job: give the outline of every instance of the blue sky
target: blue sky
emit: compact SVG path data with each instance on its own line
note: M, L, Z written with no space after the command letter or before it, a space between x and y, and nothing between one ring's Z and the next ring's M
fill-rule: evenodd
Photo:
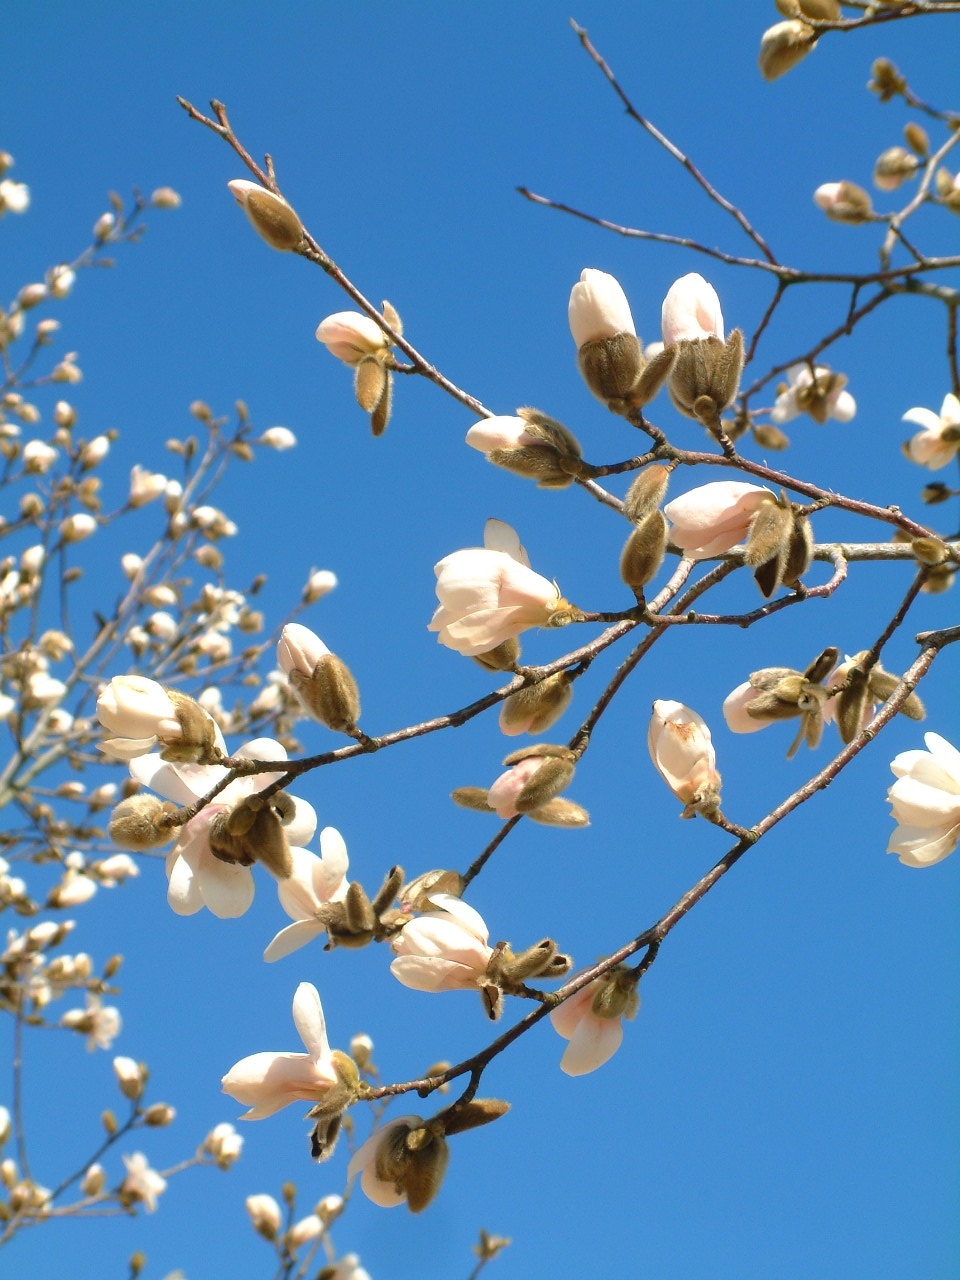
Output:
M760 274L710 264L683 249L635 243L521 200L519 184L614 220L745 252L750 242L629 119L554 4L50 4L39 1L6 14L4 147L34 194L30 216L0 226L2 297L83 247L108 191L174 185L184 199L108 272L87 272L61 310L63 349L80 351L85 381L71 392L86 434L120 428L112 459L118 495L132 463L169 469L164 441L193 429L186 406L199 397L224 413L242 396L258 426L289 425L300 447L233 471L219 500L241 528L228 553L232 586L269 572L260 607L283 617L313 566L334 568L342 586L302 618L353 666L364 696L364 727L376 733L461 706L490 689L490 677L428 636L435 560L479 540L488 515L516 524L536 566L586 609L625 607L617 566L624 526L579 491L539 492L463 446L471 414L427 384L401 378L391 428L376 442L352 398L349 373L314 341L317 321L348 304L319 270L260 244L224 185L245 174L226 146L184 116L174 98L222 99L252 153L272 152L284 190L318 240L369 297L396 305L412 341L453 379L501 414L531 403L567 422L593 462L631 456L637 441L582 385L566 320L568 291L586 265L621 279L644 339L657 337L661 299L675 277L699 269L717 285L728 325L754 329L771 295ZM643 1007L619 1054L597 1074L571 1081L557 1070L563 1042L544 1026L491 1066L481 1090L514 1103L507 1119L456 1139L444 1193L423 1219L356 1200L335 1237L380 1280L467 1276L479 1226L515 1239L489 1273L502 1277L652 1274L672 1280L947 1277L957 1274L957 859L918 873L887 857L889 759L921 744L921 729L903 719L835 785L768 837L674 932L642 987ZM689 628L656 648L605 718L570 792L594 817L587 832L521 826L470 891L495 936L523 944L549 933L586 964L650 925L728 848L726 836L702 823L686 823L646 757L648 705L656 696L689 702L713 725L729 816L751 824L828 760L824 750L784 761L792 726L736 739L721 723L722 697L760 665L803 666L828 643L852 653L872 644L910 578L907 568L858 565L836 598L781 613L745 633ZM818 183L847 177L868 185L873 162L911 116L863 91L874 57L891 55L931 103L956 108L952 20L926 19L829 39L785 80L766 86L755 67L761 31L779 17L771 3L581 4L575 11L634 99L797 266L867 270L875 261L875 233L829 223L810 200ZM335 1046L369 1032L385 1080L410 1079L439 1058L462 1059L490 1037L477 999L401 990L380 947L356 953L305 951L268 968L259 953L284 919L265 875L251 913L236 923L170 913L160 863L83 910L86 950L125 954L124 1030L115 1050L149 1062L155 1094L177 1105L179 1121L144 1147L162 1167L240 1109L219 1093L219 1077L237 1058L261 1049L298 1049L289 1006L299 980L319 986ZM246 1155L230 1174L192 1172L174 1181L153 1219L55 1225L24 1236L12 1255L19 1274L83 1280L93 1246L103 1274L120 1274L134 1248L149 1254L148 1276L271 1275L269 1251L248 1229L242 1198L296 1181L303 1210L344 1185L346 1154L315 1168L296 1107L245 1129ZM490 783L508 749L492 717L311 776L298 789L346 838L355 875L371 885L396 861L410 872L471 861L496 827L444 799L453 786ZM860 404L851 425L794 423L784 469L922 518L923 473L899 454L910 406L937 408L949 387L942 314L918 298L897 298L830 353ZM51 1168L36 1173L48 1185L96 1143L99 1107L111 1099L111 1059L65 1037L30 1049L28 1106ZM821 286L797 293L757 353L761 368L798 354L845 315L847 293ZM895 671L914 660L913 632L956 621L956 593L924 597L884 660ZM924 686L930 728L957 742L956 675L947 653ZM558 733L571 732L620 659L613 653L586 676ZM930 251L951 252L957 223L924 211L915 233ZM654 417L681 445L700 448L699 430L660 398ZM558 657L569 634L540 633L525 646L531 662ZM824 512L817 536L861 536L855 523ZM724 608L754 607L753 587L729 585ZM325 729L303 724L308 751L334 745ZM120 540L101 550L119 588Z

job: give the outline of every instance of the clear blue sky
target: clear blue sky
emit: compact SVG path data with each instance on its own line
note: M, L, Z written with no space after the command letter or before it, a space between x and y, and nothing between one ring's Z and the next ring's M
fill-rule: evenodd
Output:
M728 324L754 328L769 298L769 282L675 249L629 242L519 199L520 184L612 219L745 252L749 242L625 115L555 4L57 4L34 0L5 14L3 147L34 194L30 216L0 226L1 297L83 247L109 189L177 187L183 209L150 215L150 235L110 272L87 273L61 310L64 349L79 350L86 379L72 394L86 435L117 426L116 493L134 461L163 471L166 439L192 430L187 404L200 397L224 413L242 396L259 426L289 425L301 444L230 477L220 501L241 528L228 560L232 586L269 571L261 605L276 619L293 605L311 566L334 568L343 585L304 617L357 672L370 733L460 707L490 688L490 677L428 636L435 560L479 540L488 515L517 524L536 566L586 609L625 607L616 565L626 528L579 491L539 492L464 447L471 414L424 383L403 379L389 433L375 442L352 398L349 375L312 338L319 319L349 304L319 270L259 243L224 185L244 173L226 146L184 116L174 98L223 99L250 150L273 153L284 189L317 239L368 295L397 305L412 341L454 379L501 414L531 403L569 423L593 462L631 456L636 440L580 382L565 314L569 289L585 265L611 271L625 284L643 338L658 337L660 302L673 278L700 269L717 285ZM579 1081L559 1074L562 1041L544 1026L491 1066L481 1090L514 1103L506 1120L456 1139L445 1189L425 1218L356 1199L335 1238L380 1280L465 1278L480 1225L516 1242L489 1270L501 1280L646 1275L672 1280L947 1279L958 1274L957 857L921 873L887 858L889 759L922 743L920 728L902 720L833 787L762 843L672 936L642 988L643 1007L616 1058ZM735 739L722 725L722 697L760 665L804 665L828 643L852 653L873 643L909 571L862 565L835 599L788 611L743 634L691 628L656 649L606 718L570 792L594 815L589 831L566 833L522 824L469 894L495 935L522 945L549 933L586 964L651 924L726 850L726 837L702 823L686 823L646 758L646 724L653 697L683 699L713 724L730 817L752 824L826 761L825 751L784 761L791 728ZM635 100L746 211L789 263L830 270L873 263L875 236L827 222L810 200L818 183L848 177L867 185L876 154L899 141L906 113L863 92L873 58L889 53L930 102L956 108L956 22L931 18L829 40L785 80L766 86L755 67L761 31L779 17L772 3L584 4L574 10ZM170 913L160 863L83 910L85 949L127 955L120 1052L149 1062L155 1095L177 1105L179 1122L143 1145L157 1166L172 1162L240 1108L219 1094L219 1076L248 1052L299 1048L289 1009L299 980L319 986L335 1046L369 1032L384 1079L400 1080L477 1050L491 1032L474 997L406 992L388 974L388 954L306 951L268 968L259 953L284 919L265 875L251 913L236 923ZM148 1278L271 1275L269 1250L249 1230L242 1198L298 1182L303 1210L344 1185L346 1152L315 1168L297 1107L245 1129L246 1155L230 1174L192 1172L173 1182L156 1215L113 1225L63 1224L25 1235L10 1257L11 1274L72 1280L121 1275L134 1248L149 1254ZM490 783L507 749L494 718L309 777L299 789L346 838L355 875L371 885L396 861L412 872L471 861L496 828L443 799L455 785ZM938 408L948 388L942 315L915 299L899 299L833 351L861 408L850 426L794 423L786 470L921 517L922 473L899 454L908 407ZM111 1059L66 1038L30 1045L28 1106L51 1163L34 1171L48 1185L96 1142L98 1108L111 1099ZM759 352L761 366L795 355L844 317L847 295L823 288L799 294ZM948 654L925 684L930 729L960 739L955 669ZM914 659L913 631L956 621L957 593L924 598L884 661L897 670ZM916 223L924 247L952 252L957 222L925 213ZM564 735L613 671L614 654L582 680ZM655 413L681 445L701 440L662 397ZM568 634L542 633L526 645L531 661L558 657ZM822 516L818 536L856 536L854 524ZM303 724L308 750L332 744L326 730ZM726 602L751 607L756 595L733 587Z

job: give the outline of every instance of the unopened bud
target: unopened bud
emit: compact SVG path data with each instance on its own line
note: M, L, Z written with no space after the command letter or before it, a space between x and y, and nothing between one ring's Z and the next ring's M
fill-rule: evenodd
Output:
M356 680L346 663L335 654L329 653L320 658L311 675L305 676L296 669L289 673L291 683L301 703L314 717L333 731L349 733L355 732L360 714L360 696Z
M129 1057L119 1056L113 1059L114 1070L122 1093L133 1102L139 1100L143 1093L147 1078L147 1073L145 1067Z
M573 682L569 673L564 671L551 676L537 684L528 686L511 695L503 702L499 720L501 731L510 737L523 733L539 734L544 732L560 719L570 704L573 694Z
M868 192L856 184L845 180L840 182L826 183L817 188L814 194L814 201L833 220L851 224L860 224L871 218L873 211L871 199Z
M147 1108L143 1117L145 1124L151 1127L165 1127L171 1124L176 1116L176 1109L167 1103L156 1103Z
M916 155L912 154L903 147L896 146L887 149L877 159L874 170L874 183L880 190L889 191L897 189L904 181L914 176L920 165L920 161Z
M83 1195L92 1198L99 1196L106 1185L106 1171L98 1162L89 1166L80 1183L80 1189Z
M357 1034L350 1040L350 1055L361 1070L367 1069L372 1062L374 1045L371 1036L364 1034Z
M623 580L635 593L641 592L657 573L663 561L668 537L668 522L661 511L656 510L642 519L628 539L621 554L620 573Z
M254 182L247 180L235 180L228 183L229 188L247 215L258 234L273 248L283 251L291 251L299 248L303 237L303 228L299 218L291 206L281 197Z
M474 660L486 669L493 671L511 671L515 669L519 660L521 652L520 641L512 636L493 649L478 655L474 655Z
M872 78L867 87L877 93L882 101L886 102L904 91L907 83L894 63L886 58L879 58L872 65Z
M948 558L949 552L947 546L940 539L933 537L921 537L911 541L911 549L919 563L929 567L933 567L942 564Z
M624 500L624 513L631 522L637 524L644 518L660 507L667 493L671 469L661 464L654 464L643 469L632 483Z
M109 824L109 834L112 841L120 847L135 852L142 852L167 844L177 833L177 828L163 824L163 818L176 812L176 805L147 794L138 794L120 802L113 811Z
M776 24L767 30L762 37L759 59L760 70L766 80L772 81L787 73L810 53L816 44L817 38L813 29L801 20L795 18Z

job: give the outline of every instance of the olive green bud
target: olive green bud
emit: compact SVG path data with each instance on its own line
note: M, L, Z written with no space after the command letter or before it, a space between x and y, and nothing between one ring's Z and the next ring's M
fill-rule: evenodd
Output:
M573 680L568 672L562 671L534 685L526 686L508 697L503 703L499 720L501 731L509 736L514 736L522 733L541 734L558 721L569 707L573 694Z
M552 799L527 816L540 824L565 828L581 828L590 824L589 815L585 808L573 801L561 796Z
M168 815L176 813L177 807L172 803L147 794L138 794L121 801L115 808L111 816L108 829L110 839L121 848L137 852L142 852L169 843L177 833L177 827L165 825L162 820Z
M429 902L431 895L440 893L451 894L456 897L462 896L464 885L463 877L457 871L437 869L421 874L403 888L401 899L403 908L411 913L428 911L433 909Z
M884 151L877 159L874 170L874 183L880 190L889 191L897 189L902 183L916 174L920 164L918 157L900 146L894 146Z
M627 398L635 386L644 367L644 359L639 341L634 333L620 332L613 336L584 343L579 349L578 362L581 373L591 391L600 399L606 401L621 401Z
M636 1015L640 1006L637 975L625 966L616 966L596 981L595 991L591 1004L591 1011L594 1016L605 1019L614 1019L624 1017L632 1020Z
M521 654L521 646L518 639L511 637L504 641L493 649L478 655L474 655L474 660L486 669L493 671L511 671L515 670Z
M488 1098L477 1098L462 1104L458 1103L434 1116L434 1123L442 1126L445 1136L451 1136L490 1123L498 1119L510 1110L510 1104L503 1100Z
M782 451L788 448L790 444L789 437L778 427L771 424L763 424L753 428L753 436L756 442L760 447L773 451Z
M906 81L894 63L886 58L879 58L872 65L872 80L867 84L870 90L877 93L883 103L904 92L906 86Z
M904 137L909 147L921 158L925 158L929 155L930 147L930 140L927 132L918 122L910 121L904 127Z

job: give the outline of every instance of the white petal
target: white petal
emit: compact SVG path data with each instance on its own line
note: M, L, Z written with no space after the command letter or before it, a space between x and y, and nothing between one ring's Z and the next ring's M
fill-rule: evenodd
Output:
M326 1031L325 1020L318 991L311 983L302 983L298 986L293 1003L293 1014L295 1023L303 1041L314 1060L319 1063L330 1058L330 1046Z
M582 1019L572 1036L560 1064L561 1070L572 1077L590 1073L606 1063L620 1047L623 1037L622 1019L604 1019L588 1016Z
M323 926L316 920L299 920L281 930L272 940L264 952L263 957L266 962L271 963L287 956L320 936L324 931Z

